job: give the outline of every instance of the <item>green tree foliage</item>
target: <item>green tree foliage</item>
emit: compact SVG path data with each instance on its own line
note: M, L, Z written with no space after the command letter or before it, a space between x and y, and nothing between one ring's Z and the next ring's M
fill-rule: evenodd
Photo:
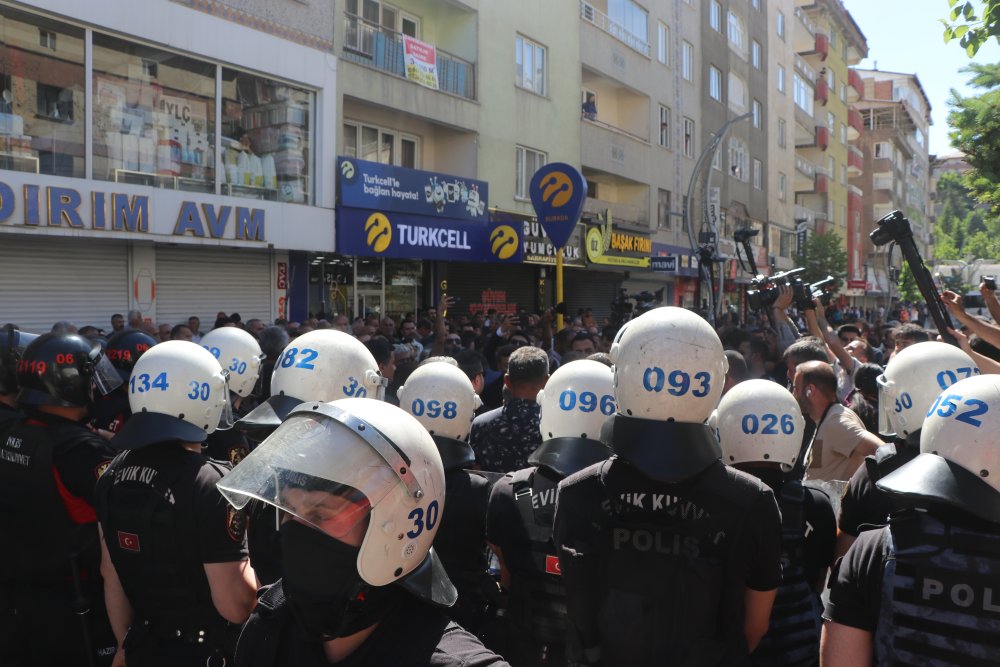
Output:
M948 0L948 5L951 9L948 19L940 20L945 27L943 36L946 43L958 39L961 47L965 49L970 58L976 54L981 46L992 37L1000 42L1000 0L982 0L962 2L958 0Z
M824 234L810 234L803 248L803 252L796 257L798 266L805 268L802 279L807 282L816 282L824 279L829 275L836 279L836 288L840 289L846 276L847 264L847 253L843 250L840 237L834 230Z
M984 65L974 64L962 71L973 74L971 84L985 91L978 95L965 97L953 90L949 104L951 108L947 119L951 129L949 136L954 146L966 154L966 159L973 168L965 175L964 182L970 193L977 201L989 206L994 214L1000 214L1000 64Z
M918 302L923 301L923 297L920 291L915 278L909 268L908 264L904 262L900 275L898 290L899 297L902 301L909 302Z

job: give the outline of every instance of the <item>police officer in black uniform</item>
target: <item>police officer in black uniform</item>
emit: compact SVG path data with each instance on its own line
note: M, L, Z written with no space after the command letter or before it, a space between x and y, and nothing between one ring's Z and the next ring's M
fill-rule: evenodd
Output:
M906 347L893 357L878 380L880 394L879 407L879 431L885 435L893 436L894 441L878 449L875 455L868 456L849 481L841 501L838 523L837 556L843 555L862 531L881 527L885 525L897 499L877 488L876 483L882 478L916 457L919 452L921 428L928 410L940 392L955 382L980 372L972 358L958 347L939 342L921 342Z
M244 516L227 505L214 486L229 467L203 457L201 443L216 427L232 425L226 376L214 357L196 344L184 341L167 341L146 352L136 363L128 386L132 416L111 444L124 452L117 456L98 485L98 513L101 526L107 608L121 652L130 667L167 667L221 665L231 662L239 627L252 610L257 585L247 557Z
M403 410L382 402L355 398L303 404L217 486L239 508L255 497L281 510L282 581L262 590L259 602L241 634L235 662L238 667L356 665L475 667L507 664L445 615L441 608L454 603L457 594L430 546L444 516L445 486L443 465L434 442L423 426Z
M484 474L469 470L475 463L475 456L468 442L472 421L481 402L470 380L451 357L430 357L419 365L398 390L400 405L428 430L438 449L444 468L448 510L442 514L441 524L435 539L435 549L458 592L458 602L447 612L453 620L474 634L478 634L487 617L490 600L497 601L500 594L496 581L487 575L486 512L491 483Z
M756 478L722 464L717 436L705 423L721 397L727 360L718 337L705 320L681 308L661 307L629 321L618 334L610 354L615 366L615 397L618 413L608 421L603 438L616 452L612 458L584 469L560 482L553 533L567 594L567 613L587 663L610 665L724 664L743 663L765 633L780 576L780 516L773 492Z
M365 345L349 334L330 329L309 332L294 339L277 356L269 385L269 398L236 422L236 428L245 433L252 443L260 443L276 428L295 407L307 400L325 402L347 397L363 397L381 400L388 382L379 372L379 366ZM281 576L280 555L274 508L262 502L251 502L246 508L249 522L248 541L251 562L261 585L275 583Z
M540 428L544 443L529 456L530 467L508 474L493 487L487 518L487 537L502 563L502 578L508 591L505 619L508 627L506 655L512 664L520 666L564 665L576 663L580 658L580 648L577 644L566 645L567 629L565 594L556 551L552 541L552 522L559 480L609 457L612 452L599 438L603 424L615 411L612 370L607 366L592 360L579 360L559 366L537 398L541 407Z
M995 450L1000 425L1000 376L983 374L951 384L932 404L923 423L919 456L877 482L878 488L904 499L908 507L891 513L888 526L860 534L838 566L825 614L822 653L823 666L889 665L964 666L996 664L1000 637L1000 466Z
M99 398L95 403L91 425L98 433L109 438L118 433L131 414L127 387L133 367L140 357L158 342L146 332L133 329L126 329L117 333L108 340L105 350L105 355L117 369L122 379L122 385L107 395Z
M17 381L17 363L27 345L38 336L20 331L12 325L8 325L0 330L0 439L8 427L21 420L24 416L16 401L19 388Z
M28 416L8 429L0 441L0 531L6 543L0 554L0 572L4 572L4 606L16 608L16 620L0 646L0 657L5 665L109 665L115 651L103 604L97 524L94 497L95 484L114 454L108 443L84 426L94 401L95 386L108 393L120 380L112 365L101 355L100 346L74 334L44 334L29 344L18 361L17 382L21 388L18 400Z
M825 491L803 482L804 460L799 456L805 420L794 396L785 388L769 380L748 380L737 385L724 396L709 423L717 429L725 463L758 477L773 490L780 506L782 519L782 578L771 614L768 632L750 657L751 663L762 667L805 667L818 664L822 606L819 593L825 585L827 572L833 561L836 527L832 503Z

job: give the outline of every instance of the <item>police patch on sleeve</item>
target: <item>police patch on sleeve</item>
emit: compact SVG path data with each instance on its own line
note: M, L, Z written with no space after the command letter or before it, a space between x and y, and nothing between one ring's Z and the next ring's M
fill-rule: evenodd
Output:
M231 507L227 508L227 517L226 526L229 537L236 543L241 543L244 539L246 531L246 518L244 512Z
M97 465L94 470L96 479L100 478L111 464L111 460L106 460Z

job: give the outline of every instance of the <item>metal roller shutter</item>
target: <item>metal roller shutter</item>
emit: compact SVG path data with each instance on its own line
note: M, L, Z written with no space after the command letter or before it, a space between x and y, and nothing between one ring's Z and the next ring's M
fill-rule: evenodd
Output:
M129 289L128 250L126 242L98 241L81 238L63 238L5 234L0 236L0 325L11 322L28 331L48 332L55 321L68 320L79 327L89 325L110 330L110 318L113 313L125 314L129 306Z
M449 263L447 267L448 294L461 299L455 310L460 313L468 313L471 304L481 304L489 308L500 308L496 304L497 293L502 292L507 304L516 304L516 309L534 311L537 306L537 291L536 268L532 266L508 266L493 264ZM486 298L488 303L484 303L484 291Z
M185 322L194 314L202 320L202 331L210 330L218 312L239 313L243 322L256 317L270 323L271 301L271 258L268 252L239 249L156 247L156 309L158 322L173 324Z
M567 317L571 320L576 314L578 310L590 308L599 327L611 312L611 304L617 295L617 290L624 278L624 274L603 272L585 269L566 270L564 274L564 298L567 309ZM554 272L552 280L554 283Z

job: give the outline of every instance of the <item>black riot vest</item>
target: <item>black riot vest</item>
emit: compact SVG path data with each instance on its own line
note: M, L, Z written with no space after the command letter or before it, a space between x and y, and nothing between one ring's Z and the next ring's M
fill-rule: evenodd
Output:
M771 667L815 665L818 659L820 634L822 625L820 599L806 578L804 564L804 548L806 525L804 503L806 491L801 481L789 480L782 484L778 497L782 518L782 578L771 613L768 632L751 655L752 664Z
M106 472L101 484L106 495L100 504L100 519L106 544L124 590L135 612L135 620L148 622L154 632L193 631L214 632L228 625L215 609L203 565L194 555L191 544L183 544L196 535L195 529L182 529L182 523L193 524L196 519L181 487L184 474L191 476L191 467L171 462L168 451L155 452L160 456L150 459L149 448L121 452ZM171 443L152 447L172 447ZM205 458L207 465L217 465Z
M531 467L512 473L512 490L522 525L530 541L530 572L511 571L511 589L508 601L508 616L511 622L540 645L550 647L560 654L563 653L566 635L566 595L552 538L552 524L558 480L546 474L540 474L537 468Z
M893 515L886 533L886 554L882 585L882 598L875 640L875 665L923 665L928 667L996 665L1000 649L1000 533L994 525L964 519L947 523L928 513L914 511Z
M78 516L71 517L61 497L54 471L54 462L61 452L95 436L80 425L65 419L49 420L45 422L29 419L12 427L0 437L0 532L9 543L0 551L0 571L11 574L16 582L32 588L72 589L74 576L96 579L99 571L100 555L96 521L93 509L81 501L77 504Z

